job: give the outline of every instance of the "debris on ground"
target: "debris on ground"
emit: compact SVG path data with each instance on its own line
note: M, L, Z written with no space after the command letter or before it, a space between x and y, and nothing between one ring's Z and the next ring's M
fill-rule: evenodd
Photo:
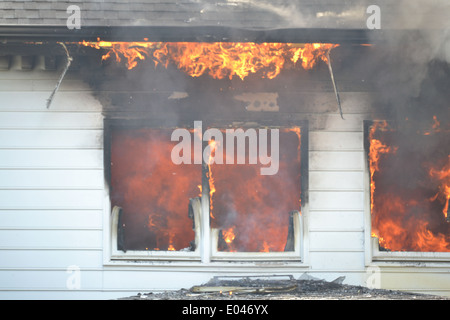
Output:
M295 279L291 276L278 276L272 277L215 277L206 283L189 289L184 289L173 291L167 291L155 293L140 293L135 296L128 297L120 300L450 300L450 298L446 297L382 289L374 289L361 286L349 285L343 283L346 277L340 277L330 282L324 280L314 279Z

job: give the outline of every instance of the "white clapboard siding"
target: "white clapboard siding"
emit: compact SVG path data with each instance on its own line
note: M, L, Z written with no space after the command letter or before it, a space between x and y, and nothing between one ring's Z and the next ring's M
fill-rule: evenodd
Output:
M362 191L364 188L364 176L363 172L327 172L313 171L309 173L309 189L313 191L316 190L341 190Z
M51 89L47 92L37 91L13 91L8 90L4 91L0 91L0 111L17 112L22 112L37 111L41 112L45 111L56 112L101 112L102 108L100 103L93 95L88 92L78 91L66 91L58 90L53 99L51 106L47 110L47 101L51 93Z
M0 270L0 278L3 280L0 283L0 289L13 291L20 290L27 290L36 291L40 290L44 291L53 290L53 300L62 295L64 298L64 293L59 290L70 291L67 285L70 280L70 268L56 269L48 268L40 270L34 270L20 269L16 269L10 269ZM80 271L80 290L94 290L102 287L102 271L89 269Z
M316 251L312 250L310 253L310 263L311 269L316 271L318 274L323 273L327 273L330 271L338 271L342 274L346 274L347 271L357 271L363 273L364 267L364 256L363 252L352 250L338 250L334 249L332 250L324 250Z
M322 150L327 151L362 151L363 145L363 136L362 132L310 132L310 151L320 151Z
M309 151L309 167L311 171L354 171L360 171L364 170L364 156L363 152L359 151L342 152L338 151L323 152L313 151Z
M381 273L380 277L381 287L393 290L402 290L406 291L437 295L450 296L450 280L448 268L429 268L426 273L421 269L405 267L401 269L397 268L387 268Z
M187 288L206 282L211 279L211 274L204 272L191 273L188 278L183 272L166 272L164 269L157 272L150 272L143 270L136 271L124 270L118 271L114 270L110 270L104 272L105 289L108 290L127 287L145 291L150 287L161 290L179 289L179 283L185 283ZM170 278L170 282L166 280Z
M34 249L76 249L91 248L100 249L102 246L102 231L97 229L37 229L35 230L31 229L2 229L0 232L0 248L5 249L27 248Z
M312 231L339 231L337 230L348 231L349 230L362 232L363 228L364 219L362 211L315 211L309 215L309 230Z
M66 247L62 249L52 248L54 249L40 249L35 247L31 249L0 249L0 254L3 260L2 265L2 269L13 268L22 269L26 268L30 269L63 268L67 268L70 264L78 266L80 269L97 268L102 268L102 248L96 248L89 250L87 248L77 249L70 249Z
M78 229L86 229L90 230L103 228L103 223L102 218L103 214L103 210L76 209L70 210L51 210L30 208L32 209L26 210L15 209L13 210L1 210L0 229L23 229L30 230L34 228L39 229L43 229L47 228L52 229L56 229L60 228L65 229L71 228Z
M37 129L41 130L48 129L57 129L61 130L72 129L102 129L103 125L103 119L102 114L90 112L49 112L49 110L44 111L26 112L12 112L5 111L0 113L0 128L5 129L21 129L28 130Z
M341 229L343 230L329 231L315 232L311 232L309 240L310 248L311 251L333 251L343 250L362 251L364 246L363 235L362 230L357 230L352 232L348 229Z
M349 191L312 191L309 193L310 203L309 201L311 211L320 210L318 211L329 210L333 211L340 210L346 211L349 210L354 210L363 211L364 207L364 195L362 191L349 192Z
M32 149L34 150L23 148L25 149L0 149L0 169L44 169L48 170L55 169L103 169L103 150L97 149Z
M102 107L86 83L68 73L55 96L49 109L46 105L47 101L59 78L60 72L25 72L9 71L0 73L0 297L8 299L21 298L64 298L64 294L80 298L88 292L93 292L98 298L102 287L103 249L104 228L103 223L104 193L103 148L103 122ZM75 296L67 284L70 265L81 269L81 288Z
M88 190L97 189L103 189L104 185L103 174L104 173L100 170L34 170L0 170L0 189L73 189L84 189Z
M339 114L316 114L311 115L309 119L309 128L314 131L319 130L325 130L336 132L361 132L363 127L363 121L368 117L363 114L346 114L344 122Z
M0 299L5 300L36 300L36 296L41 300L53 300L57 299L62 300L98 300L99 298L104 299L116 299L128 296L135 295L137 291L132 289L125 293L124 288L120 291L107 291L100 289L83 289L78 290L63 288L65 289L48 289L44 290L40 288L38 289L23 289L19 290L13 289L3 289L0 293Z
M333 271L340 271L337 276L345 274L348 279L346 283L361 284L360 277L354 273L364 274L364 171L363 120L367 118L364 113L369 110L368 106L361 103L365 95L346 93L342 96L345 121L338 114L316 115L312 122L309 137L309 192L308 215L308 244L310 268L322 277L327 279L331 276L336 276Z
M43 91L51 93L55 87L56 83L55 79L12 79L4 80L0 79L0 85L1 91L14 91L19 88L25 91ZM73 79L65 79L61 84L59 90L66 91L90 91L89 85L81 81Z
M103 209L103 200L104 190L43 190L39 189L31 190L27 189L23 190L17 189L8 190L2 189L0 192L0 209L67 209Z
M304 262L291 264L280 262L254 265L242 263L215 262L207 265L198 262L186 261L175 264L152 262L146 263L110 263L109 258L109 217L104 178L102 105L95 97L89 85L69 72L62 83L49 109L45 105L61 73L36 71L24 72L6 71L0 73L0 299L62 299L117 298L157 290L186 288L204 283L216 275L267 273L272 274L291 274L298 278L305 273L330 281L342 275L346 276L345 283L363 285L367 276L365 262L365 224L367 219L365 189L366 174L363 140L363 120L373 118L369 94L358 92L341 92L341 98L345 121L337 113L334 93L305 92L303 99L307 105L298 108L309 120L309 193L304 216L306 241ZM448 267L435 268L428 274L426 269L411 268L406 275L399 265L382 271L382 286L394 289L410 289L440 293L450 295L448 282L436 280L448 275ZM73 268L80 270L80 287L72 288L70 282ZM421 279L413 283L410 279Z
M13 129L11 130L0 130L0 148L19 148L23 149L46 148L69 148L76 149L97 148L101 148L101 142L103 138L103 130L29 130Z

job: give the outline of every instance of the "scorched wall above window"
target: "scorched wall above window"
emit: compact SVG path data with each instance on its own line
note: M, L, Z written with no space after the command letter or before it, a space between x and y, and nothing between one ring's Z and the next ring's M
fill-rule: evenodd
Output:
M338 114L338 92L333 88L330 54L333 50L362 52L370 46L343 47L334 44L224 43L85 43L85 47L103 49L103 66L107 76L89 79L98 90L105 108L105 158L112 210L112 259L234 260L279 260L302 261L304 236L303 227L304 209L308 202L308 112L318 112L315 100L303 92L313 89L332 98L319 107ZM200 162L196 160L198 153L195 141L200 137ZM179 147L186 139L192 142L186 147ZM342 63L338 58L337 71ZM196 122L203 126L198 130Z

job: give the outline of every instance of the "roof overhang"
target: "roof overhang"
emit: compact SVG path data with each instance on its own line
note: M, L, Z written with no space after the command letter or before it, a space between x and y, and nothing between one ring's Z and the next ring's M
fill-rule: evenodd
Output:
M418 32L414 30L403 31L397 30L342 29L312 28L293 28L262 30L258 29L246 29L221 26L192 26L188 27L152 26L135 26L119 27L91 26L78 29L69 29L64 26L39 26L30 25L24 26L2 25L0 29L0 42L4 43L16 41L27 42L41 41L46 42L66 42L95 41L99 38L104 41L122 41L126 42L139 41L184 42L255 42L304 43L319 42L326 43L357 44L381 42L388 37L396 37L407 33Z

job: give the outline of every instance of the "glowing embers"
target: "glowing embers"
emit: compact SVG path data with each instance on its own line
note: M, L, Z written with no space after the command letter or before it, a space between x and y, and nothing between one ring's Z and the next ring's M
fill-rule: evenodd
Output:
M301 142L300 128L279 129L279 146L278 150L272 146L273 140L268 139L268 154L271 154L272 160L275 158L273 152L279 152L279 168L277 173L272 175L260 175L261 164L253 164L247 153L247 157L243 164L209 164L209 170L210 189L215 191L211 194L211 226L213 230L213 236L217 237L216 243L211 244L220 252L285 252L294 250L294 234L293 225L296 218L295 214L299 212L301 208L300 198L301 194ZM222 143L227 144L226 135ZM224 160L223 163L237 162ZM253 143L249 138L248 144ZM236 149L233 155L237 154Z
M156 129L144 128L138 129L132 128L113 128L111 138L111 188L110 192L112 205L121 207L123 214L120 228L123 228L123 246L125 250L184 251L195 251L195 233L193 229L193 220L188 215L189 199L198 196L198 186L201 182L201 165L174 165L171 160L171 152L176 142L171 142L172 129Z
M371 208L372 236L378 238L380 250L387 251L434 252L450 252L450 224L448 220L448 211L450 176L450 160L449 131L437 125L438 121L435 117L430 124L430 128L425 130L418 130L415 125L406 121L394 128L385 122L375 122L369 130L369 161L371 181Z

